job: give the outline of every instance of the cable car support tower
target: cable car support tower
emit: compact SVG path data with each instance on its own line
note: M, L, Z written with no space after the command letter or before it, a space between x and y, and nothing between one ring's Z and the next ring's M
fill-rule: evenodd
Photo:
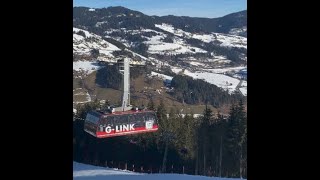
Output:
M117 62L119 69L120 72L123 76L123 90L121 107L117 107L113 110L116 111L127 111L132 109L133 108L131 104L130 103L130 67L129 63L130 59L125 57L125 58L118 60Z

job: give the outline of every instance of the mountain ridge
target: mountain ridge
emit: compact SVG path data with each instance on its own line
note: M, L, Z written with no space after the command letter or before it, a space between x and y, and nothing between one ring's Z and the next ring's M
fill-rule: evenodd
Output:
M83 7L74 7L74 23L77 25L83 24L84 21L89 21L91 22L86 22L86 26L94 26L97 22L105 20L113 21L114 19L109 18L115 18L119 21L123 21L123 25L118 27L129 26L133 24L136 24L141 27L148 28L154 28L154 24L158 24L165 23L171 24L176 27L188 32L206 32L229 33L231 29L238 28L242 28L247 26L247 10L232 13L221 17L213 18L182 16L167 15L165 16L156 16L154 15L150 16L138 11L132 10L121 6L117 6L104 8L91 8L81 6Z

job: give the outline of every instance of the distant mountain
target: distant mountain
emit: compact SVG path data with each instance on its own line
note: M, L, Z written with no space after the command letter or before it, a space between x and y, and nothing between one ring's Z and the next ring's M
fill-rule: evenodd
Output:
M119 6L97 9L82 7L74 7L74 14L73 21L74 27L93 33L99 36L104 40L115 45L122 50L126 48L145 57L151 56L161 60L166 56L176 55L169 58L175 61L179 59L184 59L191 56L201 61L215 57L229 60L235 64L241 64L246 63L246 49L247 15L246 11L237 12L220 18L202 18L171 16L149 16L137 11L134 11L124 7Z
M222 17L216 18L204 18L181 16L175 16L171 15L167 16L149 16L137 11L134 11L124 7L117 6L115 7L111 7L98 9L94 9L85 7L74 7L73 12L74 22L74 26L78 26L85 27L89 30L93 32L99 31L98 28L117 28L138 29L136 28L154 29L156 24L160 24L164 23L173 25L176 28L182 29L184 31L194 33L208 33L212 32L221 33L226 33L235 32L236 29L242 33L238 35L246 36L247 18L247 11L242 11L230 14Z
M185 31L194 33L198 32L211 33L209 32L225 33L229 33L232 29L236 28L238 29L242 28L246 28L247 24L247 10L231 14L218 18L199 18L195 17L177 16L172 16L174 15L158 17L157 18L159 22L171 24L177 28L181 29Z

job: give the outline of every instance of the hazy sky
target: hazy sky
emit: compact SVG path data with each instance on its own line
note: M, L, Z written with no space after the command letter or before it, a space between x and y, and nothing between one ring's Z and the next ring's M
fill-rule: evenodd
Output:
M232 13L248 9L247 8L247 0L73 0L73 6L82 6L96 8L100 8L112 6L122 6L130 9L139 11L147 15L156 15L160 16L167 15L188 16L195 17L210 17L208 18L220 17Z

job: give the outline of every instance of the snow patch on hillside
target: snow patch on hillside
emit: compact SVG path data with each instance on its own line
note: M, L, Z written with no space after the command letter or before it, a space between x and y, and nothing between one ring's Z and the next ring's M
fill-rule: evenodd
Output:
M121 50L119 48L112 44L102 39L101 36L96 35L85 30L77 28L73 28L73 52L74 54L85 55L90 55L90 51L93 49L98 49L100 54L100 56L106 56L110 58L114 57L112 54L113 51ZM79 33L81 31L86 35L84 36Z
M243 48L247 48L247 38L241 36L237 36L236 33L233 33L236 35L231 35L220 33L211 33L207 34L201 33L190 33L174 27L172 25L163 23L161 24L155 24L155 26L163 30L171 33L177 36L181 37L185 36L185 37L197 39L207 43L212 43L210 42L216 41L220 43L220 46L234 47ZM236 29L231 32L238 32L241 31L240 29ZM247 30L243 28L242 31Z
M152 70L151 74L152 76L156 76L162 78L164 80L168 80L170 81L174 78L171 76L165 75L160 73L154 72Z
M88 61L75 61L77 62L73 62L73 70L78 71L84 72L85 74L89 74L101 68L96 61L92 62Z

